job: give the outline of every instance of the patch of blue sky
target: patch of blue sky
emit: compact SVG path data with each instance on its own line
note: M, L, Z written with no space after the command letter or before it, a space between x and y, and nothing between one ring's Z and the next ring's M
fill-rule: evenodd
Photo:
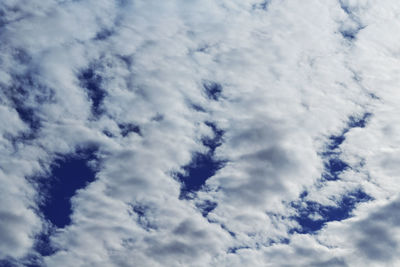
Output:
M91 149L82 150L75 154L58 157L52 165L51 176L40 179L40 186L45 198L43 202L40 206L41 211L46 219L50 221L55 227L62 228L70 223L71 205L70 199L75 195L76 191L83 188L88 184L94 181L96 172L89 164L89 162L96 159L95 150L91 148Z
M51 223L51 227L45 230L36 237L34 247L36 252L43 256L49 256L57 251L51 246L50 237L55 228L63 228L71 223L70 216L72 212L71 202L71 198L76 194L77 190L82 189L95 180L96 172L90 162L97 160L95 153L97 149L91 148L86 149L82 149L73 154L69 155L59 156L53 163L51 167L51 174L47 177L39 177L35 179L40 189L43 200L39 204L39 208L45 219Z
M218 101L222 93L223 88L221 84L211 81L205 81L203 84L204 89L207 96L210 100Z
M292 232L302 233L303 234L311 234L323 228L323 227L327 222L336 221L340 221L346 219L350 217L352 211L358 203L370 201L372 198L365 193L361 189L351 192L344 196L338 201L336 206L325 206L313 201L309 201L292 203L292 206L296 209L298 214L292 218L298 223L300 227L292 229Z
M136 205L132 206L132 211L136 214L137 220L136 220L139 226L140 226L147 231L154 230L152 229L157 229L157 226L152 223L148 218L148 214L149 208L143 205Z
M203 216L203 217L207 217L207 215L211 212L217 207L217 203L209 200L206 200L200 203L197 203L196 206L201 212Z
M120 130L121 135L124 137L128 136L131 133L135 133L141 136L142 136L142 134L141 130L139 126L133 123L120 123L122 124L118 124L118 126Z
M360 189L339 197L341 199L337 204L337 206L324 206L317 202L305 200L308 194L305 190L300 196L300 200L291 204L299 214L293 217L301 227L297 229L293 229L294 232L305 233L312 233L321 229L327 222L334 221L340 221L350 217L352 211L355 207L357 203L364 202L371 200L371 197L369 196ZM321 176L322 182L340 180L340 174L352 167L340 158L341 153L340 148L346 137L345 135L353 128L362 128L366 127L368 120L373 114L367 112L360 116L350 116L347 125L339 135L333 135L329 137L329 142L326 147L326 149L321 155L324 160L324 170Z
M102 104L106 94L104 90L101 88L102 78L99 74L97 74L93 66L85 70L79 75L79 79L81 83L81 86L87 90L87 92L92 104L92 112L94 116L99 116L103 113Z
M213 138L203 138L202 142L204 146L208 147L210 149L205 153L195 153L193 157L191 162L187 165L183 167L184 173L177 173L177 178L181 181L182 185L180 198L190 198L192 194L202 189L205 184L207 179L213 176L219 169L223 167L225 162L214 157L214 153L216 148L221 145L223 133L223 131L217 128L215 124L211 122L206 122L207 125L213 130L214 136Z
M329 137L329 141L326 147L326 149L321 155L324 160L324 171L322 175L323 180L338 180L340 173L351 167L347 163L340 158L341 153L339 149L342 144L345 140L346 136L345 135L353 128L364 128L372 114L368 112L359 117L355 116L350 116L346 127L342 131L339 135L333 135Z

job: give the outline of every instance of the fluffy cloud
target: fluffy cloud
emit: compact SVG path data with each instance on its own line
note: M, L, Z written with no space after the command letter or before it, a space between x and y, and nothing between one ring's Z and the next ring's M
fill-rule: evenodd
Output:
M397 119L398 41L393 35L399 25L395 20L400 7L394 2L311 0L298 3L291 1L129 1L21 1L1 2L0 93L1 140L0 169L0 259L17 264L34 263L45 266L243 266L343 266L357 264L397 264L398 223L394 215L397 211L398 135ZM97 180L77 189L71 200L70 224L61 229L54 227L41 209L47 198L43 189L54 177L54 162L60 158L65 160L88 149L95 152L95 157L88 162ZM209 168L210 177L202 177L205 182L194 189L186 186L195 168ZM37 248L43 234L48 236L51 253L43 253Z

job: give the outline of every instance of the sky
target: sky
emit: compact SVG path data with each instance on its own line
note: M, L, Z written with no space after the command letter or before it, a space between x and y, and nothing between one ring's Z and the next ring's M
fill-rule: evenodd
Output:
M0 8L0 266L11 267L150 266L400 266L400 91L400 2L393 0L378 1L368 0L167 0L1 0Z

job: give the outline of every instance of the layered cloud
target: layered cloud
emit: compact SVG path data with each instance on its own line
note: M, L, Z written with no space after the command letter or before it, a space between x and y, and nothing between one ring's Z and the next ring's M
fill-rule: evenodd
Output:
M299 2L279 0L215 1L22 1L3 1L0 5L0 116L2 120L0 146L0 263L15 266L275 266L377 266L397 264L399 235L398 208L398 95L397 91L399 62L396 32L400 26L397 17L400 7L396 2L313 0Z

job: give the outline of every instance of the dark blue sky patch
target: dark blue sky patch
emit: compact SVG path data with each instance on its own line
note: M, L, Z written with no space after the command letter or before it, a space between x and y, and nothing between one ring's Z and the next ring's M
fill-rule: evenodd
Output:
M340 145L344 142L345 138L344 134L340 134L342 135L332 136L329 137L330 144L328 145L328 149L329 151L337 149Z
M6 140L7 139L13 144L14 148L16 148L16 144L21 143L23 143L31 141L37 137L40 130L41 125L41 121L40 120L35 114L33 109L21 107L17 107L16 110L20 118L29 128L29 130L27 131L20 132L16 135L5 135Z
M211 138L207 137L202 140L204 146L208 147L209 151L205 153L195 153L193 157L191 162L187 165L183 167L184 173L178 173L177 176L178 180L182 182L180 198L190 198L196 192L202 189L207 179L213 176L218 170L224 166L225 162L221 160L215 159L214 154L216 148L221 145L222 141L223 134L223 130L218 129L214 123L210 122L205 123L213 130L214 136Z
M122 124L118 124L119 128L120 128L120 132L123 137L125 137L131 133L135 133L141 136L142 136L142 133L140 127L138 125L131 123L120 123Z
M102 133L108 137L112 138L113 136L114 138L114 134L111 132L107 130L103 130Z
M349 165L343 161L336 157L332 157L324 163L324 168L325 170L323 174L322 175L325 180L338 180L339 178L339 174L349 168Z
M369 94L370 98L375 99L373 100L378 100L381 98L375 94L370 92Z
M250 247L246 246L240 246L238 247L232 247L228 249L227 253L230 254L236 254L238 250L245 249L250 249Z
M50 229L48 230L43 232L38 235L35 239L34 250L43 256L48 256L54 254L57 250L53 247L52 247L50 239L52 229Z
M206 111L202 106L195 104L191 103L193 104L190 104L190 107L195 110L199 112L206 112Z
M340 8L347 14L349 19L354 23L354 26L350 26L344 22L341 26L339 31L343 38L348 41L351 42L357 39L357 35L361 30L365 28L361 23L359 18L357 16L353 11L350 6L347 5L343 0L339 0Z
M210 45L206 44L200 46L195 50L198 52L207 53L210 48Z
M364 128L368 122L372 115L371 113L367 112L361 116L357 117L358 116L350 116L346 126L339 135L333 135L329 137L328 153L331 152L336 149L344 142L345 138L345 134L351 130L353 128Z
M301 228L297 229L293 229L292 232L305 233L312 233L321 229L327 222L343 220L350 217L352 211L355 207L357 203L363 202L371 200L371 198L361 190L357 190L343 196L337 206L324 206L316 202L305 200L308 194L305 190L300 196L300 200L292 205L298 213L298 216L291 217L298 222ZM340 158L341 152L339 149L342 144L345 140L345 134L354 128L364 128L372 114L367 112L360 116L350 116L346 126L339 135L333 135L329 137L329 141L324 152L320 154L324 161L324 170L321 178L322 182L339 180L341 172L342 173L351 167L344 161Z
M214 159L212 154L208 153L206 154L196 153L192 159L191 163L183 167L185 174L178 173L178 179L182 182L181 193L180 198L186 198L190 196L190 194L200 190L203 186L208 178L212 177L223 165L223 162Z
M102 104L103 101L106 95L105 91L101 88L102 78L99 74L96 73L94 68L93 67L89 67L89 68L83 71L78 77L80 81L82 87L86 89L89 97L91 99L92 105L92 112L94 116L99 116L103 113Z
M265 245L272 246L270 245L279 244L288 244L290 243L290 239L284 237L280 237L280 238L273 239L269 239L267 244L263 244Z
M275 243L285 244L289 244L290 243L290 239L286 238L282 238L279 240L280 241ZM272 244L274 244L273 242Z
M206 94L209 99L216 101L218 101L222 93L222 85L218 83L210 81L206 81L202 83Z
M271 1L272 0L265 0L262 2L257 4L253 4L252 9L258 9L267 10L269 5Z
M347 14L349 19L354 23L354 26L350 26L349 28L349 25L344 23L341 25L341 29L339 31L343 38L350 42L354 41L357 37L357 35L361 30L365 28L361 23L359 19L355 13L353 11L350 6L346 5L343 0L339 0L339 3L342 10Z
M40 187L45 199L40 205L40 210L43 214L45 218L58 228L62 228L70 224L71 204L70 200L75 195L76 191L84 187L89 183L93 182L95 178L95 171L88 165L91 160L96 160L95 151L94 149L89 149L85 150L82 150L72 155L62 156L55 160L51 167L51 176L40 179Z
M128 70L129 69L130 69L134 62L133 57L129 55L117 55L115 56L122 60L125 64Z
M210 149L210 153L214 153L215 149L222 144L222 140L224 132L223 130L217 128L216 124L215 124L211 122L205 122L206 125L212 129L214 135L212 138L206 137L202 139L203 145L209 148Z
M217 207L217 203L212 201L206 200L206 201L199 203L196 204L196 206L201 212L203 216L203 217L207 217L207 215L211 212Z
M346 29L348 30L341 30L340 32L343 38L347 40L352 41L355 39L358 32L358 30L352 30Z
M40 120L35 114L35 113L34 109L21 105L16 105L15 108L18 114L20 119L28 125L32 132L36 132L40 127Z
M149 208L143 205L132 205L132 211L136 214L137 218L137 220L136 220L139 226L140 226L147 231L149 231L153 229L157 229L157 226L152 223L151 222L148 218L147 216Z
M97 33L94 39L100 41L105 40L114 34L114 32L112 30L108 29L103 29Z
M302 199L308 196L309 193L307 191L303 191L300 195L299 197Z
M350 167L347 163L340 159L341 152L338 150L339 148L345 140L345 136L351 129L356 128L364 128L372 114L367 112L360 116L350 116L348 120L347 125L342 131L339 135L333 135L329 137L329 141L327 145L326 149L321 155L324 160L324 171L321 177L325 180L339 180L339 174L344 171Z
M228 233L229 233L230 236L234 238L236 238L236 234L228 229L224 224L221 224L220 227Z
M349 28L345 29L341 29L340 32L343 38L349 41L354 41L356 39L357 35L361 30L365 28L366 27L359 26L358 27L351 29Z
M360 128L364 128L366 125L368 121L372 115L371 113L367 112L360 117L350 116L348 126L350 128L356 128L356 127Z
M13 85L6 92L7 96L13 105L20 119L30 128L30 132L25 134L21 138L29 139L34 138L37 132L41 126L41 120L36 111L37 106L45 102L50 101L54 94L50 89L41 87L35 80L32 73L28 73L23 75L17 75L13 76Z
M358 203L365 202L372 200L372 198L365 193L361 189L351 192L347 195L342 196L342 199L338 202L337 206L324 206L316 202L312 201L306 201L302 200L296 203L292 203L292 207L296 209L298 215L291 217L300 224L300 228L296 228L291 230L292 233L295 232L303 234L311 234L321 229L327 222L336 221L340 221L349 218L353 209L355 208ZM310 216L315 215L320 215L321 219L315 219Z

